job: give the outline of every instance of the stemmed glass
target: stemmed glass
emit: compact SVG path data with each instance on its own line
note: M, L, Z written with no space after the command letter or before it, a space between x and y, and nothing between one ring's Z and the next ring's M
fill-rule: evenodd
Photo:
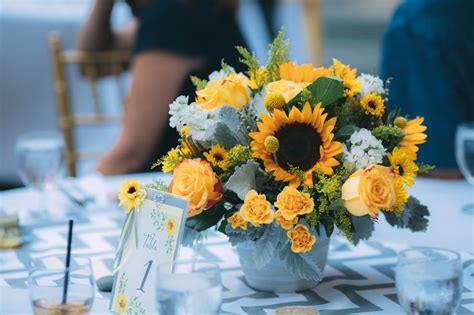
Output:
M456 148L455 153L458 165L461 172L464 176L468 183L474 186L474 122L467 123L461 124L457 127L456 138ZM474 215L474 203L465 204L462 209L465 212Z
M16 144L16 159L20 177L23 183L36 191L38 196L38 201L35 209L42 215L46 215L47 211L45 203L45 197L44 190L53 185L61 173L62 167L64 163L64 144L62 139L58 134L42 132L24 134L18 138Z

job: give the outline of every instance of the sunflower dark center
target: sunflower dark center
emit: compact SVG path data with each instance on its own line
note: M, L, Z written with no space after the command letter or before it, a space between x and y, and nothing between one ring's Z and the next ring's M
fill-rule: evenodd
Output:
M367 103L368 107L369 107L373 109L377 108L376 107L376 103L372 101L370 101L369 103L368 101L368 105Z
M128 192L128 194L132 194L136 192L136 188L134 186L130 186L132 187L129 187Z
M279 166L288 171L293 167L297 167L302 171L306 171L312 168L320 158L320 147L322 143L320 136L312 126L304 123L292 123L284 126L277 130L274 135L279 141L279 148L276 154Z
M400 176L403 176L404 174L404 170L402 166L400 164L398 167L398 172Z
M223 160L224 159L222 155L219 153L218 154L214 154L214 157L217 162L219 162Z

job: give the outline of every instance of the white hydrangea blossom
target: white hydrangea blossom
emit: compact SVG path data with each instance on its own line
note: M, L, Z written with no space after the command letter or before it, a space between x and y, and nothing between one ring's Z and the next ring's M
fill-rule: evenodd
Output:
M364 95L368 93L373 92L379 94L385 93L384 92L383 81L378 77L373 76L368 74L362 74L356 78L361 83L361 87L360 94Z
M195 103L188 104L188 97L184 96L179 96L170 106L169 112L171 116L169 120L169 125L173 128L180 130L184 125L188 126L191 137L195 140L200 141L207 141L211 139L213 135L215 127L215 122L214 118L215 114L215 110L203 110Z
M381 141L374 137L369 130L362 128L352 134L346 145L344 145L344 166L349 169L357 169L355 170L363 169L372 164L381 164L386 153Z

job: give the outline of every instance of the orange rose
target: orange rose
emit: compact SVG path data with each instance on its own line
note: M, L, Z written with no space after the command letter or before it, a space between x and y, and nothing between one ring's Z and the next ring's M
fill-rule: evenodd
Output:
M250 102L250 92L248 88L248 79L245 75L232 72L226 77L209 82L205 88L197 91L196 94L197 95L196 102L204 109L214 109L226 105L241 109Z
M262 194L258 194L255 190L250 190L247 194L245 198L244 204L241 206L240 213L243 219L248 222L252 223L255 227L259 227L262 224L269 224L273 222L274 217L274 213L271 207L271 204L266 200L266 196Z
M374 217L380 209L390 209L395 206L396 202L395 175L391 168L378 165L372 165L363 170L357 171L349 177L342 187L342 198L346 207L350 213L356 216L362 216L368 214Z
M279 224L283 229L288 230L292 228L298 221L298 218L296 217L292 220L286 220L283 216L281 210L279 210L275 212L275 217L277 224Z
M314 208L314 202L310 195L311 194L300 192L295 187L286 186L279 194L275 203L275 207L281 212L281 214L286 221L291 221L299 215L307 214L312 212Z
M243 219L240 212L235 212L234 214L227 219L227 222L231 224L232 229L240 228L246 231L248 223Z
M309 252L312 248L316 241L316 237L310 233L309 229L303 224L299 224L291 230L287 232L287 236L291 241L291 250L295 253L302 253Z
M188 218L199 214L204 210L210 207L221 199L223 191L222 185L218 178L213 171L209 163L201 159L186 159L176 166L168 190L172 194L187 198L189 201Z

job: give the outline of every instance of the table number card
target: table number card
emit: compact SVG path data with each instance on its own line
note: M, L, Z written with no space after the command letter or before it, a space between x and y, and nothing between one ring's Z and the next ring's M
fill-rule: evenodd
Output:
M184 229L188 205L188 201L163 192L147 189L145 198L138 209L132 210L124 226L123 250L118 253L118 265L116 266L114 284L110 306L111 310L123 314L156 314L155 299L155 277L156 269L159 264L169 262L175 259Z

